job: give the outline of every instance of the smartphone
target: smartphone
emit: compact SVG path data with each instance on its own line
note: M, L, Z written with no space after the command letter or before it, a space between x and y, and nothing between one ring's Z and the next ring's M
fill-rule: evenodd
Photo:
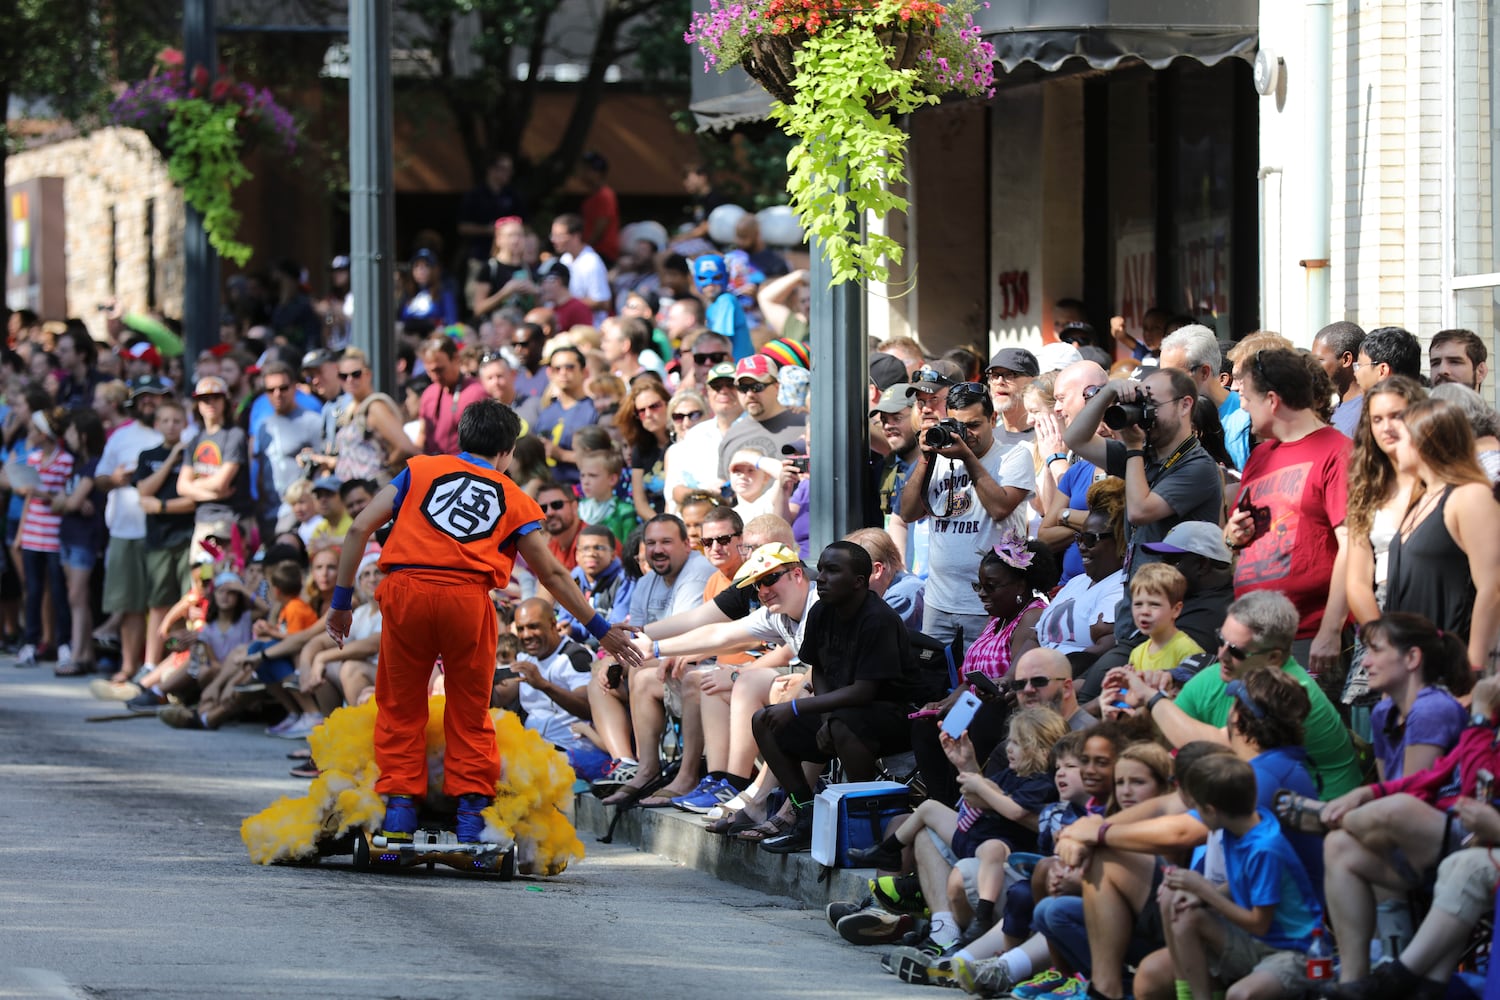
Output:
M1257 506L1251 501L1248 490L1242 493L1236 509L1251 513L1253 524L1253 532L1252 539L1258 539L1270 530L1271 518L1271 512L1269 506Z
M513 668L507 667L497 667L495 671L494 678L495 682L507 681L515 679L519 676Z
M964 691L945 716L942 725L942 731L955 741L962 736L969 726L982 703L972 692Z
M1003 693L999 687L992 678L980 671L968 671L965 675L965 681L981 693L993 697L1002 697Z

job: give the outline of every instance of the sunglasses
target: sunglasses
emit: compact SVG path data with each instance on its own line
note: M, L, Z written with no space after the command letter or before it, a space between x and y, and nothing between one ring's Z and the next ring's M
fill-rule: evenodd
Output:
M727 352L713 352L709 353L693 353L693 359L696 365L701 367L708 366L712 366L726 361L729 356Z
M1258 650L1251 650L1232 644L1225 639L1221 632L1216 632L1216 638L1220 649L1236 660L1245 660L1258 654L1271 651L1274 647Z
M576 371L580 367L576 364L554 364L549 366L550 370L555 371Z
M987 593L991 593L1002 590L1011 585L1007 583L997 584L992 584L981 581L975 581L970 584L972 591L980 594Z
M279 394L291 391L293 387L289 384L282 384L284 385L268 386L265 388L265 392L269 394Z
M791 569L788 567L762 577L754 584L758 588L767 588L775 586Z
M712 537L702 536L700 540L703 547L706 548L713 546L728 548L735 538L739 537L739 532L725 535Z
M1078 532L1077 539L1078 544L1091 548L1099 544L1101 540L1115 537L1112 532Z
M704 415L703 411L697 410L692 411L679 411L671 416L673 421L691 421L699 419Z
M736 384L737 390L743 394L756 394L762 392L773 384L769 382L764 383L752 382L740 382Z
M1019 691L1029 687L1034 690L1039 690L1054 682L1058 682L1068 679L1043 676L1037 676L1026 679L1016 679L1011 681L1009 685L1011 690Z
M657 412L665 408L665 403L658 400L656 402L636 407L635 411L638 417L643 417L648 414Z
M569 504L569 500L563 499L545 503L538 503L543 511L557 512L562 510Z
M362 368L348 372L340 372L338 377L341 382L360 377L365 373L366 369Z
M981 402L990 396L988 386L978 382L965 382L955 385L948 391L947 404L950 409L963 409Z
M507 361L503 353L497 351L495 352L487 352L480 357L480 364L483 365L498 361Z
M929 383L936 384L945 382L951 385L952 381L940 373L930 368L920 368L910 376L910 382L915 383Z
M734 382L729 380L719 380L714 382L709 383L709 387L712 391L721 392L733 391L737 388Z

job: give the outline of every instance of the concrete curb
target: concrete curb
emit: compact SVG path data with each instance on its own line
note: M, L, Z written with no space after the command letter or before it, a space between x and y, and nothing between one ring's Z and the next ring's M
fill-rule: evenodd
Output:
M761 850L757 844L707 833L702 817L671 808L657 809L629 809L616 827L614 843L627 843L647 853L653 853L742 886L792 898L808 908L822 909L830 901L860 901L868 891L867 880L876 874L872 869L833 869L829 880L819 881L824 870L809 853L777 855ZM604 833L615 811L586 791L575 796L575 824L586 847Z

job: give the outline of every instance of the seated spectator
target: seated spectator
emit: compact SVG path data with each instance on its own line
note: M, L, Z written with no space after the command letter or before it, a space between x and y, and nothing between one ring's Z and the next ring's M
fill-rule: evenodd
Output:
M548 537L548 548L561 564L570 572L577 567L576 548L584 522L579 515L579 503L571 487L550 480L542 483L537 490L536 499L544 514L544 522Z
M578 514L585 524L602 526L610 531L618 544L622 544L641 520L632 502L621 497L616 493L624 466L618 451L611 450L582 452L578 456L580 498Z
M345 507L341 495L342 481L334 476L323 476L312 483L313 493L323 521L312 533L313 539L308 543L310 547L322 542L337 542L348 532L353 520Z
M360 603L355 610L349 635L341 647L325 634L313 636L298 654L298 684L291 694L304 718L311 717L314 726L347 701L343 681L346 664L355 663L373 670L377 663L382 617L374 596L384 575L378 565L378 553L362 558L357 571L355 591Z
M669 394L660 383L650 379L643 379L633 385L615 420L630 453L630 491L636 513L643 521L665 511L665 453L673 439L671 423L667 410Z
M247 663L254 667L257 677L267 686L267 690L288 712L287 719L267 729L268 735L303 738L322 721L321 714L307 720L292 692L285 689L284 680L296 673L295 661L284 655L268 660L264 652L279 641L309 630L317 623L318 614L302 597L303 573L295 564L283 563L273 567L267 575L274 610L275 624L260 623L253 629L256 639L248 649Z
M1472 680L1462 642L1456 636L1440 632L1422 617L1393 611L1360 630L1370 691L1384 696L1372 711L1372 739L1379 779L1388 782L1424 770L1453 748L1469 720L1468 713L1453 695L1468 693Z
M190 634L191 645L187 668L170 673L162 672L152 680L157 684L156 693L178 697L182 704L163 705L158 711L159 719L175 728L200 728L192 720L198 713L190 704L198 701L203 692L222 675L232 652L251 642L254 599L238 575L225 571L213 580L212 613L199 630Z
M666 450L663 468L665 504L669 513L677 513L679 487L686 484L686 465L691 463L691 447L685 440L686 433L711 417L706 398L696 390L679 388L672 397L668 405L668 414L673 432L674 442Z
M739 449L731 457L729 465L729 484L734 498L733 505L743 520L749 520L764 513L775 513L778 499L783 491L780 479L782 463L757 449L748 447Z
M1133 650L1129 661L1132 668L1145 675L1159 675L1174 669L1182 660L1204 651L1191 637L1177 628L1176 619L1182 610L1187 584L1185 577L1176 568L1160 563L1140 567L1130 581L1131 606L1134 625L1148 638Z
M283 501L290 508L294 524L287 526L294 530L304 545L311 545L318 531L324 525L325 520L319 510L318 501L313 489L313 483L306 479L296 479L283 494Z
M845 539L860 545L872 558L873 568L870 590L880 597L898 614L909 629L919 630L923 613L924 581L905 570L904 561L891 536L882 528L863 528L850 533Z
M1089 487L1087 495L1088 515L1079 525L1076 543L1083 571L1067 581L1051 600L1035 625L1039 644L1076 658L1081 672L1099 655L1114 645L1114 621L1124 588L1123 560L1125 549L1124 518L1124 483L1117 479L1106 479Z
M580 528L574 549L576 565L572 572L572 578L591 606L611 624L624 622L628 616L631 597L638 577L631 577L618 553L619 546L610 531L603 526L590 524ZM568 636L578 642L587 643L591 639L583 623L578 622L563 608L557 607L558 621L566 627Z

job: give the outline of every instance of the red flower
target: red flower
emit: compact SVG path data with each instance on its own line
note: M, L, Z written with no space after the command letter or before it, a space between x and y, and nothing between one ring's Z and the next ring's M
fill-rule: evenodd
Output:
M229 94L233 85L231 80L225 78L221 78L214 83L210 95L210 99L216 102L222 102Z
M168 66L181 66L185 60L183 54L180 50L173 48L165 48L158 53L157 57L157 61L162 64Z

